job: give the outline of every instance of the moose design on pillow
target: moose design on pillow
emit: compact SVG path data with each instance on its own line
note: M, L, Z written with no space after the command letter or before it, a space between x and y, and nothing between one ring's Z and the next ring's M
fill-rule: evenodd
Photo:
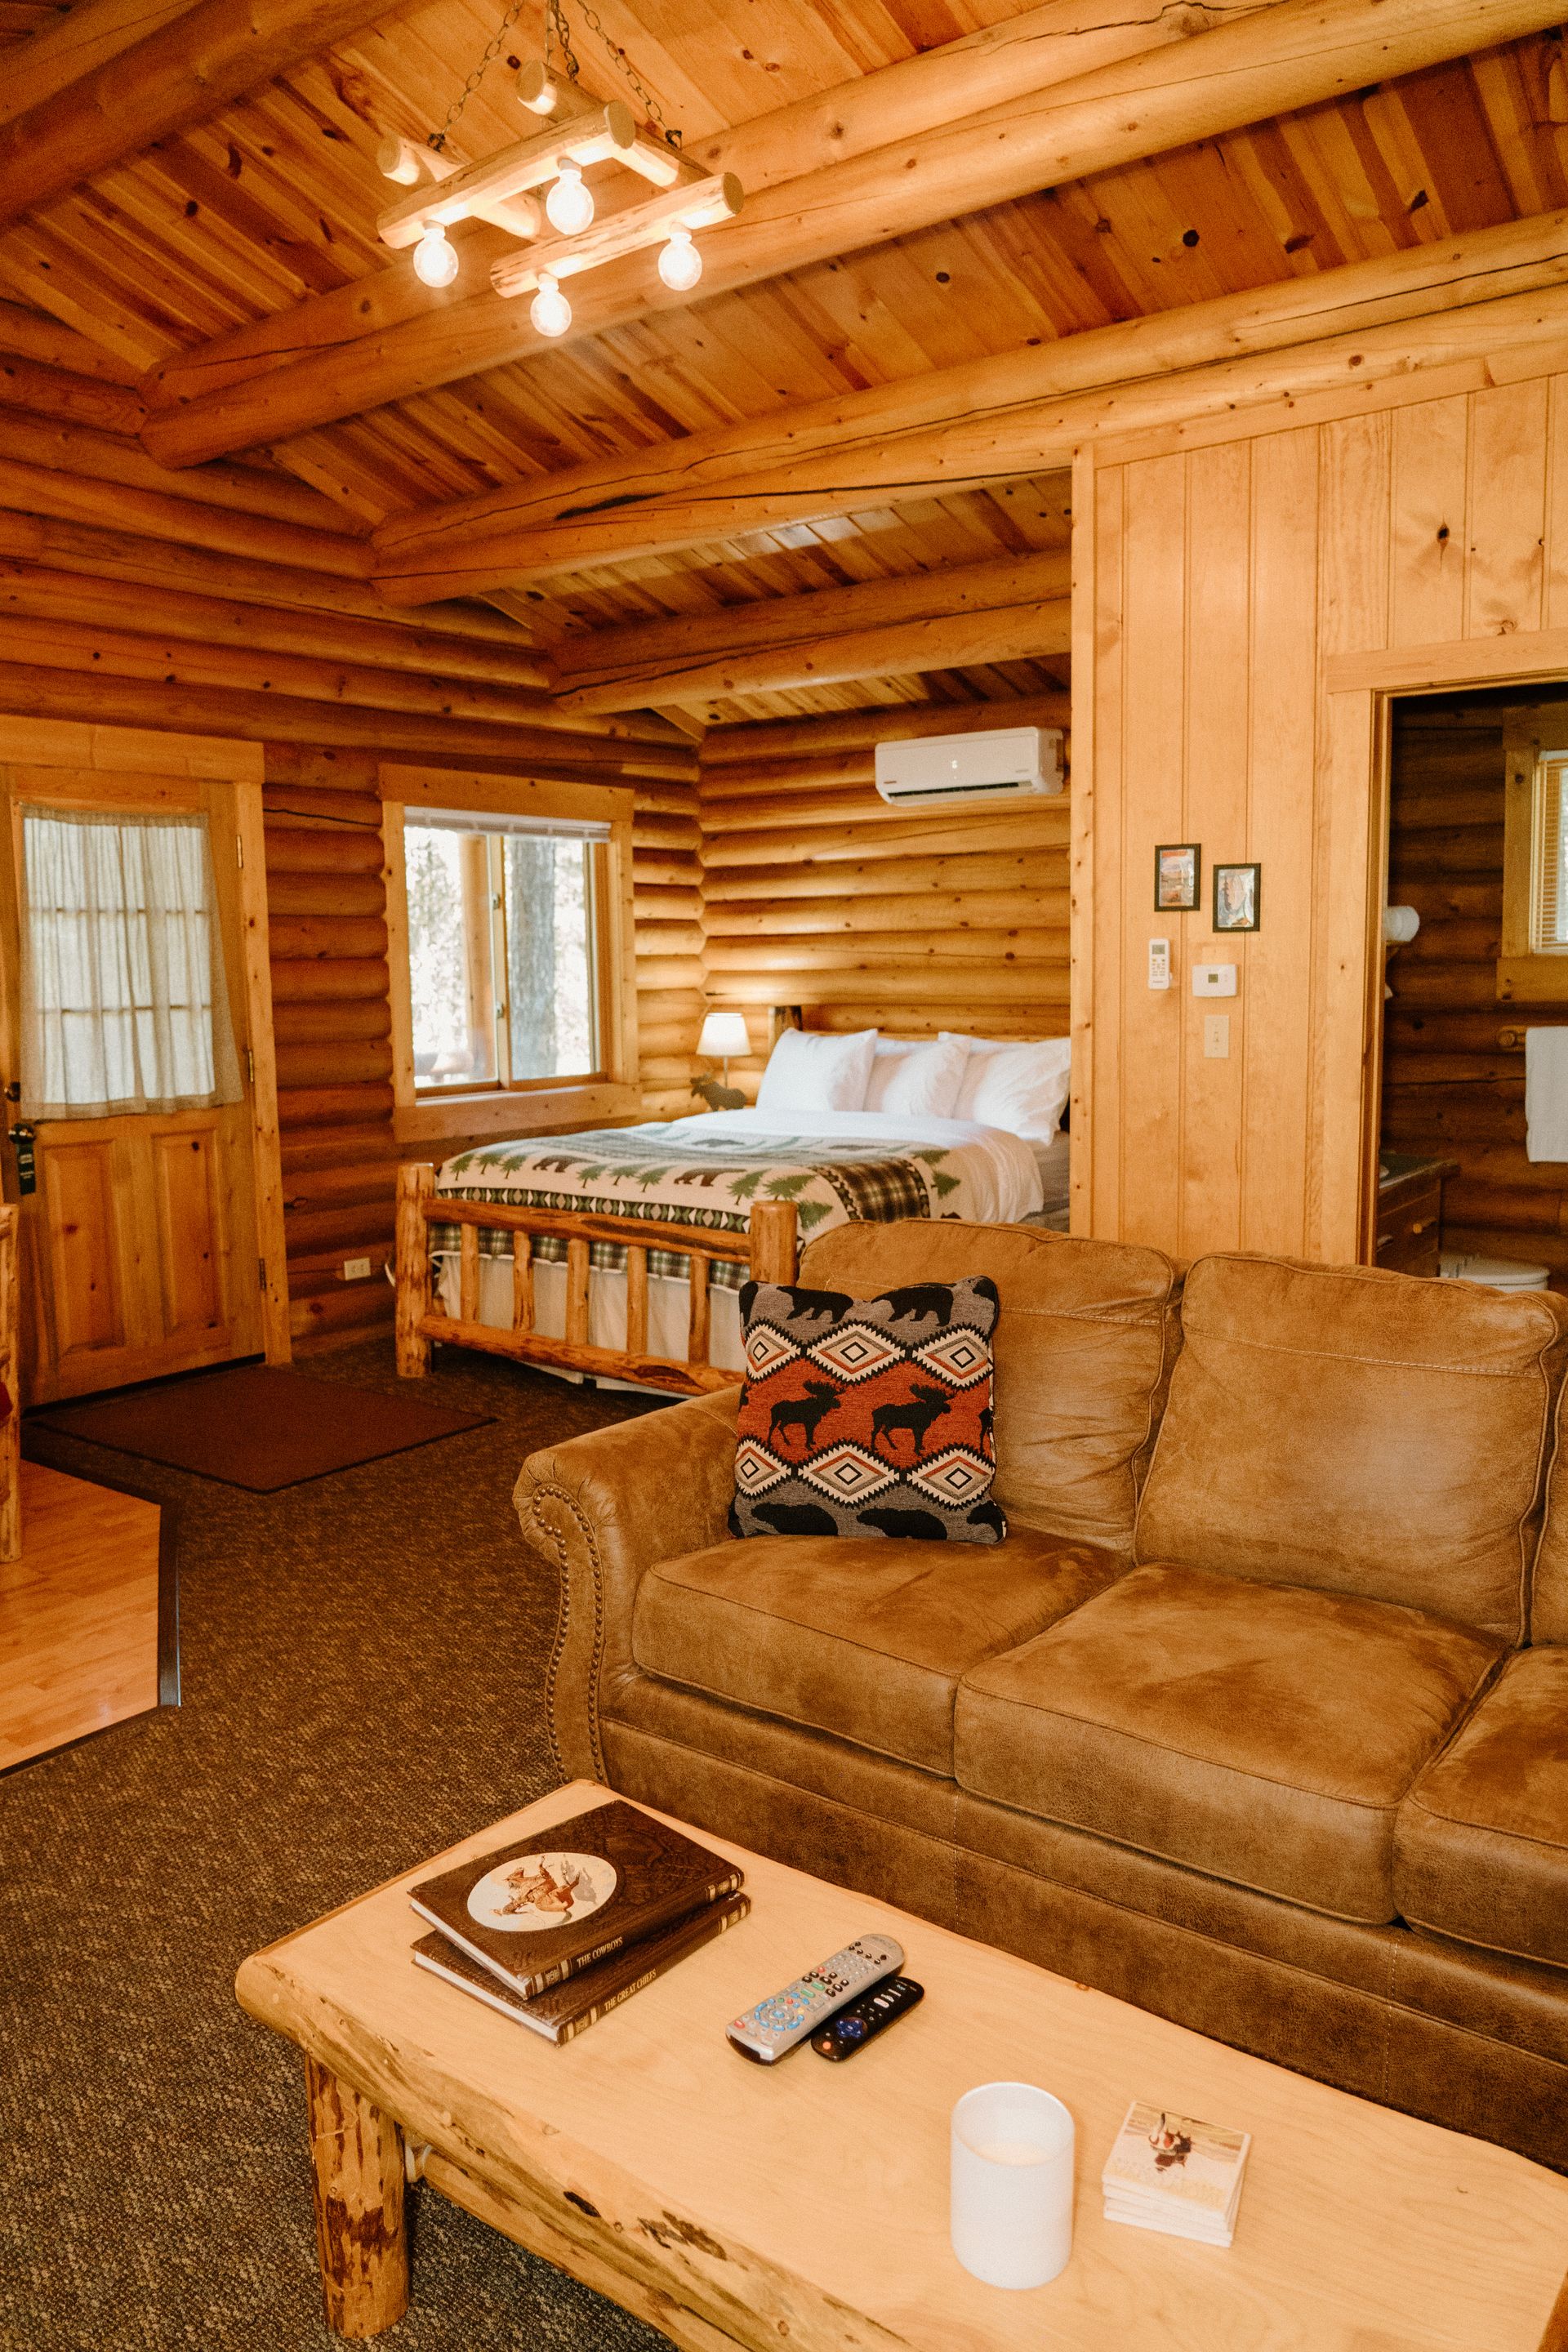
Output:
M752 1282L741 1290L747 1371L739 1414L732 1530L737 1535L872 1536L996 1543L1006 1533L1005 1517L990 1493L994 1474L992 1338L999 1304L994 1283L980 1278L906 1286L872 1298Z

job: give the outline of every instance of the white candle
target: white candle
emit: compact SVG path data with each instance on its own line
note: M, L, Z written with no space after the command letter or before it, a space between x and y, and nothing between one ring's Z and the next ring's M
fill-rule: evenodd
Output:
M993 2286L1021 2289L1046 2284L1065 2268L1071 2250L1075 2134L1071 2115L1053 2095L1031 2084L1003 2083L980 2086L957 2102L952 2119L952 2242L958 2259L972 2274Z

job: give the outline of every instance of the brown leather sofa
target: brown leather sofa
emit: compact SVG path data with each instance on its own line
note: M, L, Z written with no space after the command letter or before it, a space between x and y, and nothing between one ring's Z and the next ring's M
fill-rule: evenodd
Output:
M559 1765L1298 2070L1568 2169L1568 1446L1558 1443L1568 1311L1558 1299L1234 1255L1200 1260L1185 1276L1158 1251L1003 1228L922 1223L841 1228L807 1252L802 1279L864 1297L905 1281L987 1273L997 1282L996 1486L1011 1530L999 1548L814 1538L730 1539L734 1391L679 1405L533 1455L516 1494L525 1536L560 1565L563 1606L548 1700Z

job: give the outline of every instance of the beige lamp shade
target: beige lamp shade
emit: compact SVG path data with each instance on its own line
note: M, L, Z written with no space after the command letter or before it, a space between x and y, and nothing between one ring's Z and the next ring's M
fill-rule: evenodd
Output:
M752 1050L750 1038L744 1016L738 1012L713 1011L705 1015L698 1047L700 1055L712 1058L726 1059L731 1056L748 1055Z

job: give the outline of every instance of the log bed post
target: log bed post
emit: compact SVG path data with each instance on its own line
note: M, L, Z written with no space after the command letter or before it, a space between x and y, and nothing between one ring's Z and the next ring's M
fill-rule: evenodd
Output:
M396 1368L402 1377L423 1377L430 1370L431 1342L421 1328L432 1307L432 1271L426 1212L435 1188L435 1169L427 1162L401 1164L397 1178L395 1255L396 1287L395 1328Z
M791 1285L797 1279L797 1210L792 1202L766 1202L758 1203L752 1209L749 1226L751 1244L750 1274L754 1280L784 1285Z

